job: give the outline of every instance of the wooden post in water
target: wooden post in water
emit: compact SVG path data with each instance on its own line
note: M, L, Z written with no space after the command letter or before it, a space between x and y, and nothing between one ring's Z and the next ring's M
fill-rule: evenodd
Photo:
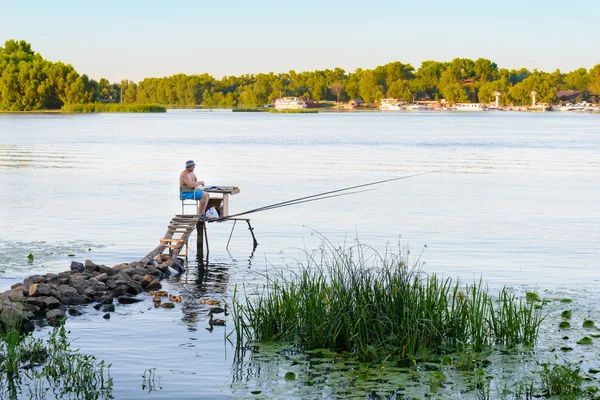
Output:
M196 228L197 234L197 258L200 259L204 259L204 240L205 232L206 225L205 227L205 222L200 220L197 224Z

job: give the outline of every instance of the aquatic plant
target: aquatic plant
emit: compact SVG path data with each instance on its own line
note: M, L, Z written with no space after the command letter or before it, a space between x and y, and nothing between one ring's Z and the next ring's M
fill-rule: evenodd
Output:
M575 364L564 360L559 361L556 356L557 363L546 362L537 364L542 368L540 374L542 387L545 395L560 395L560 398L566 399L571 398L581 398L581 387L583 380L581 373L580 363Z
M296 342L306 349L326 348L351 352L362 360L375 360L395 357L408 363L420 350L427 349L435 352L442 348L461 349L467 346L478 352L488 345L498 343L510 346L536 341L542 315L532 304L519 300L505 289L500 292L497 305L481 280L469 285L427 274L421 269L420 258L410 267L408 261L409 251L402 249L396 253L388 252L380 254L371 248L360 244L346 248L337 247L325 240L323 246L312 253L306 252L306 260L300 261L298 269L280 270L275 275L266 277L267 283L261 287L246 288L246 296L240 299L236 288L233 305L233 316L238 343L242 345L256 341L283 341Z
M112 392L113 382L109 372L110 366L101 361L98 362L94 356L81 354L78 350L71 348L64 325L53 329L46 341L34 337L29 333L23 333L20 328L20 322L16 318L12 320L3 319L1 323L2 327L0 337L0 398L18 399L22 394L28 398L45 399L48 392L52 393L51 398L72 399L93 399L112 398Z
M162 106L156 105L127 104L111 103L90 103L88 104L67 104L62 107L61 111L64 113L87 113L110 112L133 113L149 113L166 112L166 108Z

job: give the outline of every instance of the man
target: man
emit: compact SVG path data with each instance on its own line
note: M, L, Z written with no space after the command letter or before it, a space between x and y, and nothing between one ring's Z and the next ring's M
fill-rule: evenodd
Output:
M198 206L198 213L202 219L206 218L205 214L209 199L209 194L201 190L196 190L196 186L204 186L205 182L203 181L199 181L194 173L195 163L193 160L188 160L185 165L186 167L184 171L180 175L179 183L180 187L180 199L189 199L200 200Z

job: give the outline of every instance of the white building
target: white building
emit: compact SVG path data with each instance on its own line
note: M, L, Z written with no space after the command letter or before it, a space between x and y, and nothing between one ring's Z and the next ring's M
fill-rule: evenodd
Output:
M274 105L275 109L279 110L286 109L303 109L308 107L308 102L298 97L282 97L284 98L279 98L274 101Z

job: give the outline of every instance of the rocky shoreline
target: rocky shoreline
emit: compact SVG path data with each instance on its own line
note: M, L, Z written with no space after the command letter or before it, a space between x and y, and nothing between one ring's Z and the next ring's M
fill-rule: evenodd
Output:
M181 272L183 266L179 259L163 261L152 260L146 263L139 262L125 263L110 267L95 264L90 259L83 262L72 262L69 271L28 276L23 282L12 285L11 289L0 294L0 321L6 325L19 326L22 331L33 331L36 321L47 320L48 324L55 326L62 324L68 316L82 315L77 306L95 303L94 308L106 312L103 317L110 318L110 313L115 310L115 300L123 305L143 301L135 296L141 292L160 289L161 285L160 281L171 275L170 266Z

